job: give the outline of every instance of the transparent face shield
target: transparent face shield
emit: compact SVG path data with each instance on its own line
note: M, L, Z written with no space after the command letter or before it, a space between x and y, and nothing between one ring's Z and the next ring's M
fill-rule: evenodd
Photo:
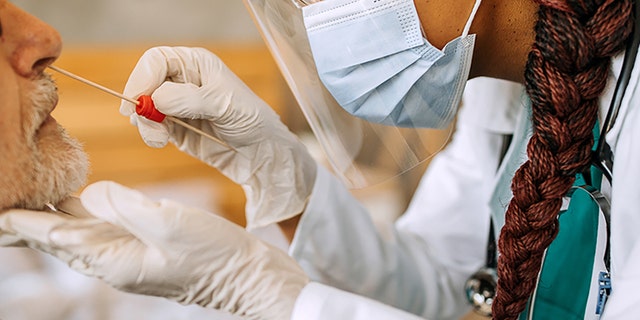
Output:
M335 174L351 188L362 188L371 186L397 176L413 168L427 160L444 147L452 131L452 124L444 129L404 128L365 121L348 113L336 101L320 80L314 61L303 19L302 7L320 1L306 0L244 0L246 5L317 139L323 148Z

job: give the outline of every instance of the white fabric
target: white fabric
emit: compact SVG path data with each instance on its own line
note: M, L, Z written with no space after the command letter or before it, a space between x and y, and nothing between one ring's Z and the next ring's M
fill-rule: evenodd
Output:
M249 319L288 319L292 312L295 300L309 280L295 262L282 251L260 241L238 226L208 212L184 206L168 200L152 201L138 192L111 182L98 182L87 187L80 196L82 204L92 218L78 218L60 213L13 210L0 213L0 240L6 235L11 239L20 238L14 245L24 245L49 253L68 264L71 268L86 275L98 278L122 291L164 297L182 304L194 304L243 316Z
M121 114L128 116L136 124L145 143L153 147L163 147L169 140L181 150L220 170L223 174L242 186L246 194L247 202L246 206L247 228L252 229L288 219L302 212L314 182L315 163L303 145L280 120L277 114L248 88L216 55L203 48L169 47L157 47L148 50L140 59L131 74L124 90L125 96L136 97L143 95L151 95L157 109L164 114L180 118L194 127L222 140L228 147L213 141L166 119L160 124L136 115L134 104L124 101L121 106Z
M312 280L369 297L398 308L432 319L456 319L468 311L463 285L467 278L484 263L486 243L488 236L489 212L488 202L505 137L501 132L495 133L477 121L479 113L493 114L502 119L514 121L521 106L509 104L490 104L491 109L469 103L462 108L453 139L449 146L433 159L406 213L396 224L392 237L386 239L376 231L367 212L338 181L322 170L318 174L310 202L300 222L290 253L300 263ZM511 100L521 96L522 87L508 83L481 80L474 86L478 90L486 90L498 85L509 89L505 94L512 95ZM355 319L385 319L384 317L360 318ZM482 119L491 119L483 115Z
M640 206L640 192L638 188L640 177L640 93L638 89L640 77L640 58L637 59L630 81L618 118L607 139L612 148L615 155L611 191L611 233L612 294L605 309L603 319L635 319L640 313L640 297L637 293L637 288L640 288L640 278L637 273L640 268L640 218L639 210Z
M490 132L509 134L513 134L515 129L516 123L523 108L517 106L522 105L523 95L526 94L524 88L521 84L504 80L481 78L476 78L467 82L464 94L463 105L468 105L468 109L458 114L458 122L482 128ZM500 100L495 98L500 96Z
M421 318L406 312L391 307L380 302L342 291L336 289L322 284L311 282L302 291L299 299L299 303L295 307L292 319L317 320L364 319L390 319L417 320Z
M487 206L493 187L490 182L497 181L497 186L509 187L509 179L494 179L497 159L497 133L514 128L515 118L507 115L508 123L491 125L498 130L489 129L479 118L466 113L471 112L474 103L467 105L461 112L456 133L450 145L434 158L415 195L411 206L403 218L398 221L393 239L384 239L370 230L371 224L367 215L344 190L339 190L334 182L320 174L291 250L292 254L314 280L373 298L402 309L434 319L453 318L465 310L465 303L460 294L466 274L483 263L489 214ZM601 319L636 319L640 313L640 296L636 293L640 285L640 220L640 194L637 187L640 180L640 93L638 89L640 74L640 60L636 65L617 121L607 139L615 155L612 191L604 190L611 198L612 211L611 224L612 284L613 290ZM503 163L501 172L512 175L522 157L515 155L511 162ZM504 210L509 200L508 195L491 204ZM488 110L486 105L478 105L476 111L488 115L497 110ZM603 96L602 108L609 108L610 91ZM305 305L304 299L312 294L305 292L296 305ZM388 319L383 316L359 317L349 319ZM315 193L332 191L334 199ZM614 62L614 74L619 71L620 57ZM326 306L312 317L321 319ZM346 292L341 298L343 304L351 298ZM361 300L354 308L366 308ZM327 301L339 299L332 295ZM514 144L520 139L514 136ZM405 319L399 316L393 319Z

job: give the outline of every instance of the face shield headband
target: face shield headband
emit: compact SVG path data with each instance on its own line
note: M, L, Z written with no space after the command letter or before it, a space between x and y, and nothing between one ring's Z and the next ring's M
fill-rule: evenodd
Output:
M327 0L323 1L297 0L244 0L283 75L302 110L336 175L352 188L367 187L397 176L428 160L444 146L452 131L451 121L455 115L468 75L474 36L468 34L467 26L462 36L453 40L441 51L432 46L422 36L418 19L412 0ZM343 34L344 41L337 41L328 51L323 49L328 39L354 25L366 26L368 32ZM394 32L401 32L403 43L396 41L398 34L388 34L389 26L399 14L404 15L403 21L410 21L399 26ZM359 17L356 21L340 18L355 14ZM469 26L480 1L476 0L476 5L467 25ZM342 1L355 6L343 11ZM361 47L382 38L382 42ZM360 48L355 54L344 53ZM341 23L329 23L338 19Z

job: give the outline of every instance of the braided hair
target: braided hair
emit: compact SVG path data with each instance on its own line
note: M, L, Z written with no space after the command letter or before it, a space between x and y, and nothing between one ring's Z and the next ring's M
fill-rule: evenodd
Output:
M527 93L531 100L533 134L527 146L528 161L517 170L512 182L513 197L505 215L505 223L499 239L498 289L492 312L495 319L516 319L526 306L528 300L534 289L545 251L558 233L558 217L563 197L573 184L576 174L589 168L594 140L592 130L597 120L600 96L605 88L610 69L611 57L622 50L631 32L633 23L631 0L535 0L539 5L538 18L535 28L536 37L526 65L525 78Z

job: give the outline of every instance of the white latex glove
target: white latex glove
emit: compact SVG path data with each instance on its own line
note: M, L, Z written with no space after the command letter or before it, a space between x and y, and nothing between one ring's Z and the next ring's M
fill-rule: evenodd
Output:
M193 304L225 311L251 319L289 319L296 300L308 279L297 263L284 252L259 240L240 227L213 214L165 200L156 203L138 192L111 182L98 182L86 188L80 197L83 205L94 218L77 218L69 215L23 210L11 210L0 214L0 244L19 246L24 245L47 252L67 263L70 267L86 275L102 279L117 289L134 293L164 297L185 304Z
M246 211L248 229L261 227L290 218L302 212L313 187L316 173L316 164L302 143L280 120L277 114L262 100L253 93L217 56L203 48L169 47L157 47L148 50L140 59L131 74L124 90L126 96L137 98L141 95L151 95L157 109L161 112L181 119L199 129L221 139L235 151L165 119L161 124L136 115L134 104L124 101L120 108L122 114L130 117L132 123L136 125L145 143L153 147L163 147L170 141L183 151L218 169L226 176L243 187L247 198Z

